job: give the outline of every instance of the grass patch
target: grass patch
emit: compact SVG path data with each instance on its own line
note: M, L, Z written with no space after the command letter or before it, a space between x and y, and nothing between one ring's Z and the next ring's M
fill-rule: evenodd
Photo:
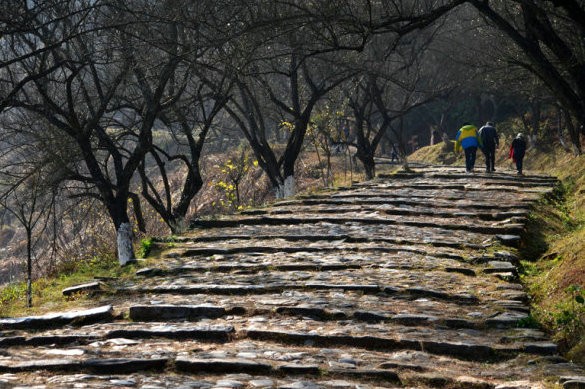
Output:
M447 146L443 142L430 146L423 147L418 149L408 157L408 162L423 162L435 164L443 164L448 165L457 164L464 165L463 153L454 153L454 142L452 140ZM482 153L478 153L478 155Z
M537 261L533 263L534 269L525 275L522 279L533 299L533 311L535 316L546 329L550 331L563 350L574 360L585 364L585 348L583 344L585 337L585 307L582 302L585 295L583 291L585 272L585 229L571 230L564 235L558 235L551 243L547 253Z
M549 249L551 244L561 236L565 234L573 228L574 224L566 205L566 188L562 185L558 185L551 193L543 197L533 208L528 218L525 230L522 237L523 244L520 248L519 253L523 259L531 261L536 261L544 255Z
M97 278L127 280L135 276L136 269L135 264L121 267L114 256L107 256L103 257L96 257L83 261L63 263L54 275L39 279L34 281L32 286L33 296L33 308L26 307L26 282L11 283L0 290L0 317L12 317L42 314L51 311L67 310L96 305L96 300L90 298L85 294L80 294L70 297L63 296L62 290L68 287L93 281Z
M578 363L585 363L585 307L583 303L585 283L585 214L584 210L585 182L582 178L585 174L584 157L570 157L555 158L562 163L564 167L555 166L548 171L552 174L556 173L564 181L551 195L544 198L537 206L532 214L528 229L533 231L530 237L538 237L530 243L531 250L522 253L523 257L534 261L535 269L521 278L532 297L534 315L541 325L551 333L566 356Z

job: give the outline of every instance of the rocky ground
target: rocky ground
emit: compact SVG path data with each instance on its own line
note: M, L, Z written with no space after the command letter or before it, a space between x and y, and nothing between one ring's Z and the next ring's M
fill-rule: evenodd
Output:
M89 310L35 317L0 319L0 387L199 388L390 388L398 387L505 388L585 387L585 372L559 356L556 345L540 330L531 327L528 297L517 280L517 258L514 248L526 243L520 238L531 204L554 187L555 179L539 176L518 177L503 173L465 175L458 168L419 167L416 172L385 177L331 193L300 197L228 217L195 221L187 234L158 242L162 255L138 271L138 281L101 280L63 292L70 295L85 290L98 294L103 305Z

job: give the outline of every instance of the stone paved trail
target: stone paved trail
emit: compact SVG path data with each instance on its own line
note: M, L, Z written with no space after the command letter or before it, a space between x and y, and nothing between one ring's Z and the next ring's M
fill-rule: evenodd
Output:
M79 288L106 290L98 300L104 305L90 310L43 316L0 320L0 387L39 385L49 387L234 388L382 388L407 387L497 388L585 387L584 372L557 355L557 347L542 331L530 327L528 297L517 280L515 246L522 244L520 236L532 202L553 189L554 179L538 176L518 177L502 174L468 176L450 168L426 167L415 173L384 177L333 193L299 197L230 217L194 222L191 231L171 241L160 240L161 259L138 271L136 283L102 280Z

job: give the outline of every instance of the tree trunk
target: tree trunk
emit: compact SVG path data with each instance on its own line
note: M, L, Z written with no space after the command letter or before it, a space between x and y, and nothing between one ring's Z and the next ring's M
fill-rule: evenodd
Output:
M294 177L295 173L295 164L297 159L301 152L304 139L307 130L309 115L304 115L300 118L297 118L294 123L294 128L286 147L283 158L283 165L282 171L285 178L285 184L289 177Z
M565 120L571 141L574 155L578 156L582 154L579 131L574 127L573 119L568 111L565 111Z
M557 106L557 126L559 142L565 151L569 152L570 150L569 146L566 143L564 138L563 129L563 118L564 112L560 106Z
M32 308L32 230L29 228L26 229L27 241L27 298L27 307Z
M541 109L541 102L539 101L534 101L531 103L532 113L532 131L531 135L535 138L537 138L540 132Z
M366 178L368 180L375 178L375 162L373 156L374 155L369 154L367 155L359 155L358 157L362 163L364 167Z
M121 266L124 266L130 263L135 262L135 255L133 250L132 239L133 236L131 223L127 222L123 222L117 229L117 239L118 259Z
M276 189L276 199L280 199L292 196L296 194L296 182L294 176L290 176L286 177L283 184L279 185Z

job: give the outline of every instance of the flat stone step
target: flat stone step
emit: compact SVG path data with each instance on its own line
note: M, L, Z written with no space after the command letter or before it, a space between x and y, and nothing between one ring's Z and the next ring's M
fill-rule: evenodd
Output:
M99 338L93 335L82 334L78 335L52 335L42 336L44 335L36 336L10 336L0 337L0 347L5 348L19 346L17 347L32 346L44 346L55 345L53 346L68 345L77 343L80 344L86 344L98 340Z
M379 265L375 265L370 263L358 264L329 264L300 263L296 264L271 265L267 264L221 264L209 266L201 266L191 265L163 268L152 268L148 267L140 269L135 274L146 277L161 277L181 275L192 273L225 273L236 272L240 274L252 274L272 270L283 272L302 271L321 271L370 269L419 269L414 265L398 263L387 263ZM473 277L477 275L476 271L470 268L459 266L449 266L441 267L440 264L433 266L431 264L424 268L426 270L442 270L446 272L458 273Z
M465 258L461 254L451 251L441 251L415 245L389 245L385 246L379 245L345 245L342 247L332 245L328 247L319 246L298 248L274 247L255 247L249 248L231 247L233 248L211 247L194 248L183 250L170 250L164 253L166 259L180 258L188 260L194 257L204 257L223 258L237 256L244 254L255 256L292 254L301 255L327 255L345 253L357 254L367 251L375 252L379 255L384 254L412 253L415 254L433 256L439 258L453 259L464 262Z
M437 209L446 208L450 209L455 208L460 210L486 212L484 211L522 213L530 210L530 205L528 202L519 200L516 195L508 201L504 201L500 204L484 201L471 201L463 199L461 195L457 195L443 196L430 194L426 195L421 194L409 196L402 194L394 194L383 192L357 195L343 194L335 195L324 197L302 197L298 199L288 200L283 200L276 203L274 209L287 209L288 207L295 208L299 206L362 206L374 208L376 205L387 206L430 207ZM266 209L256 209L241 211L245 215L264 215L269 213L273 208Z
M479 172L478 174L487 179L485 183L486 185L495 184L501 185L506 184L513 186L523 187L526 186L545 186L550 187L558 184L559 180L552 177L542 176L527 176L517 177L510 175L502 175L482 174ZM469 174L455 174L451 173L447 174L433 173L426 176L429 178L454 180L461 179L469 179Z
M373 319L364 317L359 320L386 320L394 315L405 314L420 315L437 317L440 321L450 319L453 323L460 322L462 327L470 328L475 327L474 323L479 323L508 311L521 313L525 317L527 309L526 295L521 292L509 289L495 290L482 296L486 301L479 304L471 304L448 298L441 299L413 294L401 293L397 290L391 289L384 293L365 293L353 287L348 290L324 288L325 289L314 289L278 291L261 295L255 294L243 294L239 295L166 293L160 294L155 293L135 294L131 303L125 309L135 305L165 305L188 306L197 304L204 300L207 304L225 309L225 315L237 315L246 316L270 314L280 307L284 310L288 307L311 307L337 314L342 311L348 318L354 317L358 312L368 312ZM322 317L334 317L329 314L323 314Z
M436 316L422 313L416 314L394 313L381 310L370 311L362 309L344 309L326 308L316 305L305 304L293 305L276 305L268 309L262 309L257 306L247 307L235 304L229 307L207 306L198 307L187 305L157 304L153 305L129 306L129 316L132 321L153 322L158 322L162 320L175 321L198 321L236 315L237 316L250 316L249 321L253 321L256 315L263 313L290 316L298 316L323 321L343 321L348 320L368 322L383 322L394 323L406 326L427 326L439 328L458 328L473 329L496 328L517 328L520 323L529 318L526 313L510 311L491 315L482 319L469 317L458 318L453 312L449 317L448 309L446 315ZM0 341L0 345L29 344L51 344L49 336L46 340L37 338L25 339L17 336L12 342L9 337ZM82 338L73 337L67 338L62 340L56 339L55 343L75 342L88 341Z
M181 340L188 339L206 342L223 343L233 340L235 333L234 325L226 324L210 325L202 324L194 325L190 323L181 323L163 324L159 322L152 324L142 323L122 324L118 322L76 328L73 332L70 327L63 327L44 334L35 335L27 334L17 334L0 338L0 345L4 348L15 347L48 346L54 345L67 346L74 344L83 345L111 340L124 339L152 339L157 338L175 340Z
M556 345L538 338L535 330L511 329L497 329L469 330L437 328L433 329L417 326L413 327L396 323L367 324L369 335L363 335L363 324L356 323L343 326L343 334L333 326L325 326L318 321L306 320L297 320L293 327L287 318L280 319L275 318L265 321L252 320L251 326L244 321L237 328L224 324L227 320L216 320L204 326L193 326L188 323L176 323L172 325L157 323L150 325L136 323L132 325L123 326L112 324L104 324L99 327L80 329L78 334L70 335L70 339L80 353L67 353L63 351L62 355L74 355L85 356L83 350L89 347L99 348L104 353L106 349L104 345L111 341L110 354L119 346L133 345L138 352L149 352L143 347L157 339L161 339L216 344L231 343L235 341L268 341L279 345L295 344L313 349L325 347L341 348L347 347L387 351L405 350L424 351L431 354L442 355L464 360L479 360L490 361L497 359L514 357L521 353L540 355L553 355L557 353ZM25 367L27 361L12 357L3 371L23 371L34 366ZM16 355L22 354L22 348L31 345L25 342L21 344L14 344L7 348ZM422 321L424 318L396 317L396 322L403 320L415 320ZM163 342L169 347L175 347L172 342ZM41 336L47 338L57 334L45 334ZM44 347L55 347L46 343ZM59 364L55 369L62 369Z
M78 285L64 289L62 292L64 296L71 296L78 293L85 293L100 292L104 290L104 284L101 282L93 282L89 283Z
M505 261L490 261L489 263L488 261L488 265L483 271L486 273L497 273L510 272L516 275L517 275L517 269L515 265L509 262Z
M485 212L472 209L463 210L452 206L448 208L444 207L440 210L435 208L432 203L405 208L405 204L400 204L400 207L389 207L386 203L377 207L351 206L346 206L338 205L334 207L328 207L313 205L307 206L281 207L268 210L261 210L242 212L241 215L282 215L305 214L314 215L325 214L346 214L358 212L379 212L387 215L396 216L394 215L406 216L446 218L461 218L463 217L488 221L504 220L512 218L524 218L528 216L528 210L516 211L499 211Z
M43 386L63 388L72 387L76 385L83 385L94 388L123 388L128 387L161 388L237 388L241 387L293 389L306 388L352 388L359 387L365 389L372 389L381 387L373 384L373 380L357 376L354 380L348 379L338 379L334 377L325 377L321 378L292 376L290 378L285 376L256 376L244 373L219 375L206 375L204 371L198 374L193 372L168 374L161 373L153 374L136 372L130 376L126 375L66 374L49 377L37 376L33 378L29 376L15 376L11 375L3 380L7 382L9 378L15 378L15 385L20 383L19 387L26 385L33 387ZM384 388L398 387L388 383ZM363 381L357 381L360 377Z
M135 359L122 358L112 359L100 359L86 360L81 365L81 370L99 374L130 374L139 371L149 370L150 371L161 371L165 369L170 362L168 358Z
M540 342L507 347L497 346L487 343L454 342L418 339L414 337L410 339L372 336L330 335L320 335L308 333L283 331L252 330L245 331L248 339L273 341L281 343L302 344L314 347L346 346L363 348L369 350L384 350L388 351L403 350L425 351L432 354L448 356L465 360L480 361L490 361L513 358L519 353L526 353L540 355L553 355L557 353L556 344L548 342Z
M246 273L256 273L264 271L272 270L284 272L303 271L330 271L341 270L362 269L364 265L346 263L332 264L300 263L296 264L220 264L209 266L201 266L189 265L177 267L164 268L145 268L139 269L135 274L148 277L157 276L163 276L178 275L192 273L206 273L210 272L227 273L231 272Z
M164 358L148 359L134 359L121 358L117 359L96 359L81 361L62 359L54 359L38 360L14 363L6 363L0 362L0 373L33 372L41 370L55 372L65 372L72 371L102 374L128 374L146 370L153 371L160 371L164 370L169 362L169 360Z
M533 197L536 195L548 193L553 190L553 185L536 185L524 184L516 185L506 182L490 182L481 180L462 183L458 182L438 184L431 181L423 182L410 182L389 184L379 183L371 185L357 186L333 195L333 197L342 196L356 196L369 195L391 191L395 194L407 196L409 192L416 196L427 196L431 193L437 193L439 198L451 196L456 196L460 198L464 198L475 197L481 199L487 199L490 194L505 199L510 199L513 192L524 198Z
M281 293L294 290L329 290L358 291L365 294L376 294L383 293L408 297L424 297L442 300L453 301L466 304L479 304L479 298L471 294L459 294L449 293L444 291L414 287L398 289L392 286L388 286L372 284L340 284L309 282L302 284L281 283L258 285L237 285L215 284L188 284L178 285L172 284L166 285L140 286L118 289L116 293L120 295L129 294L182 294L186 295L201 294L234 295L254 295L274 293Z
M55 313L38 316L0 319L0 330L19 329L38 329L57 326L70 325L80 325L103 321L109 321L113 320L113 307L110 305L84 310L79 310L62 313Z
M373 270L377 268L394 269L416 269L423 270L444 269L448 267L467 267L486 266L488 261L502 259L491 256L479 256L467 257L463 251L431 247L407 246L401 246L390 247L364 247L360 250L322 251L309 252L301 251L290 253L268 253L252 254L248 253L204 256L184 257L181 252L176 254L174 249L166 251L164 262L159 269L183 269L220 266L241 266L241 273L247 272L248 266L267 266L270 270L272 266L304 264L310 263L316 266L341 263L355 265L359 268L369 268Z
M485 248L487 242L494 239L494 234L471 234L464 230L455 230L445 229L440 226L428 227L417 227L401 225L393 226L391 235L387 233L385 226L351 223L344 224L330 224L326 223L285 225L279 226L277 234L273 226L235 226L227 228L206 230L192 230L186 238L173 242L156 242L161 249L178 245L194 239L201 243L214 241L218 237L225 237L225 244L231 247L238 246L236 239L241 238L247 242L239 242L239 246L287 246L296 247L300 245L312 247L319 246L327 247L336 242L341 247L360 247L364 250L368 249L367 245L373 245L385 247L394 246L416 245L423 249L425 244L435 247L472 248ZM276 242L265 242L272 239Z
M336 377L341 376L348 376L362 378L373 378L380 379L393 384L400 384L401 382L398 376L395 372L381 369L377 370L349 369L343 369L339 368L331 369L323 369L318 365L307 365L289 364L273 365L265 363L261 363L243 359L206 359L178 358L175 363L177 370L186 372L199 371L208 371L218 373L224 373L239 372L253 374L276 375L308 375L319 376L323 375Z
M219 344L208 350L197 348L197 343L187 339L176 346L168 342L151 343L144 341L133 344L120 338L118 343L89 346L103 354L100 364L92 356L89 348L86 353L78 353L84 349L36 349L40 356L53 350L57 358L45 359L28 356L26 362L22 362L22 349L9 350L14 356L11 366L20 365L21 371L45 370L67 374L83 372L92 373L92 380L115 380L119 386L126 380L134 380L135 384L151 382L184 383L186 378L207 380L214 384L224 381L242 381L241 385L261 380L271 380L279 386L310 376L322 383L343 379L376 382L399 379L401 385L417 386L428 381L428 377L434 377L434 382L440 377L448 382L455 382L462 375L456 372L465 369L469 375L480 377L491 377L492 382L502 382L504 375L499 381L494 379L498 371L512 372L508 360L501 365L496 361L490 363L482 362L481 367L476 367L465 359L412 350L381 351L373 349L364 354L363 348L324 348L304 345L298 346L244 339L226 344ZM127 345L127 358L114 358L118 345ZM516 375L530 379L540 379L534 371L522 373L518 371ZM38 381L47 375L30 375L19 376L21 385L33 376ZM149 358L149 350L165 354L164 358ZM167 372L174 372L173 376L159 373L163 362ZM57 355L78 355L64 360ZM62 381L51 379L53 385L68 379L65 374ZM91 378L80 378L70 382L85 381ZM170 381L151 381L154 376L158 380L163 378ZM131 374L131 376L112 376L112 374ZM152 375L139 374L142 372L152 371ZM14 367L10 373L17 374L18 370ZM109 378L97 376L106 373ZM318 370L326 375L318 375Z
M114 339L118 338L131 339L148 339L155 338L176 339L180 340L187 339L209 342L228 342L233 338L235 330L232 326L226 326L183 328L177 328L173 326L162 326L159 328L143 328L121 329L108 331L104 336L107 339Z
M129 318L134 321L152 321L193 320L203 318L217 318L226 315L228 311L225 308L211 305L201 305L197 306L193 305L180 306L172 305L152 305L148 306L142 305L131 306L129 310Z
M127 283L119 288L117 293L124 293L133 291L141 293L165 293L188 294L200 293L219 294L261 294L301 290L327 290L331 289L348 290L357 290L367 294L385 293L390 294L426 297L472 303L480 300L472 291L478 288L489 288L499 284L508 285L496 281L489 275L478 277L471 277L466 270L441 268L411 268L390 263L359 267L318 271L310 270L275 270L268 268L248 266L242 267L242 271L226 272L188 272L192 267L188 266L184 273L171 277L141 278L133 284ZM147 275L150 271L156 275L159 271L146 268ZM179 270L170 270L175 274Z
M236 246L237 252L243 252L257 248L264 251L269 251L271 247L286 250L293 253L296 246L288 247L284 244L278 244L277 246L275 241L288 242L294 242L298 244L321 242L322 247L310 247L310 249L328 249L327 244L335 244L340 250L350 245L349 249L354 248L356 244L361 244L408 245L426 244L435 247L443 247L463 249L468 248L480 248L480 244L457 240L457 235L447 238L440 236L434 239L428 235L420 238L394 237L384 237L372 236L368 237L344 235L333 236L316 234L311 236L299 235L262 235L254 236L239 234L241 235L211 235L198 237L194 237L189 240L183 240L182 243L194 244L199 243L212 243L221 242L227 245ZM175 248L188 247L188 245L173 244ZM245 249L243 247L248 241L252 244ZM166 243L162 243L158 246L164 250ZM201 250L205 248L201 247L197 248ZM226 247L225 250L231 249Z
M0 373L8 373L27 372L43 370L46 371L65 371L80 370L81 364L77 361L65 359L50 359L46 360L38 360L12 363L0 362Z
M520 234L523 230L523 226L515 224L498 226L488 225L444 223L429 221L406 220L402 218L388 218L378 217L374 218L357 215L350 217L303 217L299 216L292 218L271 216L253 217L240 217L231 219L197 220L192 221L190 227L193 228L225 228L234 227L242 225L260 225L273 226L303 224L327 223L332 224L346 224L350 223L368 225L402 225L422 228L429 227L436 227L448 230L461 230L483 234Z

